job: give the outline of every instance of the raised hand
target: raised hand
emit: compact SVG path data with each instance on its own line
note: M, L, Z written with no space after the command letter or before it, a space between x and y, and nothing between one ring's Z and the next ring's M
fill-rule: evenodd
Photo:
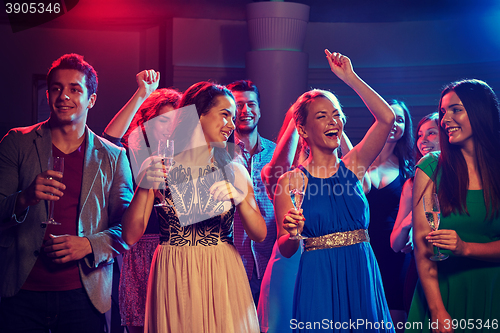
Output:
M104 132L105 133L115 138L122 138L130 125L136 113L142 104L158 87L160 77L160 73L153 70L144 70L137 74L136 77L138 88L132 97L113 118L107 126Z
M136 77L137 83L140 90L142 90L145 95L145 97L147 97L158 88L160 77L160 73L156 71L151 69L152 70L144 70L137 74Z
M339 53L335 52L331 53L328 49L325 49L325 53L331 69L334 74L338 77L345 82L348 77L354 74L353 68L351 62L349 58Z

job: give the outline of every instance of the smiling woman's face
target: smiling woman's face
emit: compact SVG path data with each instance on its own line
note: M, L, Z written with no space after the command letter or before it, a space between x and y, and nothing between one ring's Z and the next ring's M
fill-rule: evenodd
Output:
M148 121L148 125L149 125L154 134L154 137L157 143L161 139L170 137L173 131L175 124L176 112L170 112L174 110L174 108L171 104L167 104L160 109L159 115Z
M308 111L306 122L306 124L299 126L299 133L308 143L311 148L315 146L331 149L335 149L339 147L343 129L343 123L341 118L343 114L341 110L337 109L329 99L324 97L316 97L309 105L307 109Z
M395 114L395 119L393 127L388 137L387 142L396 142L402 138L404 134L405 130L405 113L403 109L400 105L394 104L395 105L391 105L391 107Z
M422 155L425 156L427 153L440 150L439 137L439 129L437 125L435 120L428 120L420 126L418 130L417 137L417 147Z
M449 143L462 146L469 145L472 141L473 133L467 112L462 102L458 96L454 91L452 91L443 96L441 103L441 110L439 111L443 113L441 124L442 128L448 136Z
M200 116L200 121L207 143L212 147L215 145L225 146L228 139L235 127L234 121L236 114L236 106L234 101L230 96L222 95L215 98L216 102L214 106L206 113Z

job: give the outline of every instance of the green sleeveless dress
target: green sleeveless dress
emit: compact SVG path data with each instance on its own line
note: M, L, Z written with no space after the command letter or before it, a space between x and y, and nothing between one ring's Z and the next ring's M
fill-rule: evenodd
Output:
M453 327L455 332L490 332L500 330L500 263L496 263L455 256L448 250L441 250L441 252L449 255L448 259L438 263L438 280L441 294L445 307L453 320L448 324ZM452 214L446 217L441 217L440 229L454 229L464 242L486 243L500 240L500 218L486 220L486 208L483 196L483 190L468 190L466 201L469 215L462 215ZM432 323L425 296L419 281L415 292L406 326L406 332L431 332ZM437 166L439 152L427 154L417 166L432 179ZM439 187L439 174L437 180Z

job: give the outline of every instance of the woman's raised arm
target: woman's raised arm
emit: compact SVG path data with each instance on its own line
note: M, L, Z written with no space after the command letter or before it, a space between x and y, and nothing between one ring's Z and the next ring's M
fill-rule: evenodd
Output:
M361 167L365 172L378 155L384 146L391 129L394 125L395 116L393 111L385 100L361 79L353 70L350 58L335 52L331 54L329 50L325 50L326 56L330 65L332 72L354 90L363 101L376 120L359 144L354 147L345 157L344 161L347 167L351 169L361 179L364 174L358 172Z

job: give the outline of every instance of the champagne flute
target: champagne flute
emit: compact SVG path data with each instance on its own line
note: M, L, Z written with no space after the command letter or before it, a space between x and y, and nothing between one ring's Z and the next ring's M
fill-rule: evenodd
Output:
M48 169L51 170L57 171L63 174L64 170L64 157L50 156L49 159L48 165ZM45 224L59 225L62 223L55 221L54 216L54 207L55 201L50 199L49 203L48 220L40 223ZM48 177L48 179L52 179L52 177Z
M423 199L423 203L425 215L430 227L434 231L438 230L440 222L440 208L437 193L433 193L424 195ZM441 253L439 247L436 247L437 253L429 258L434 261L441 261L447 259L448 255Z
M287 173L289 182L289 194L292 202L296 210L298 211L300 210L305 192L305 182L304 173L300 171L294 172L296 171L292 170ZM289 239L293 240L297 240L306 239L307 237L302 235L299 231L295 236L290 236Z
M174 150L174 140L164 139L159 140L158 144L158 148L157 155L162 158L162 162L164 166L164 169L166 169L168 175L168 171L173 164ZM153 205L156 207L173 207L166 201L166 184L164 183L161 187L160 192L163 198L160 203Z

